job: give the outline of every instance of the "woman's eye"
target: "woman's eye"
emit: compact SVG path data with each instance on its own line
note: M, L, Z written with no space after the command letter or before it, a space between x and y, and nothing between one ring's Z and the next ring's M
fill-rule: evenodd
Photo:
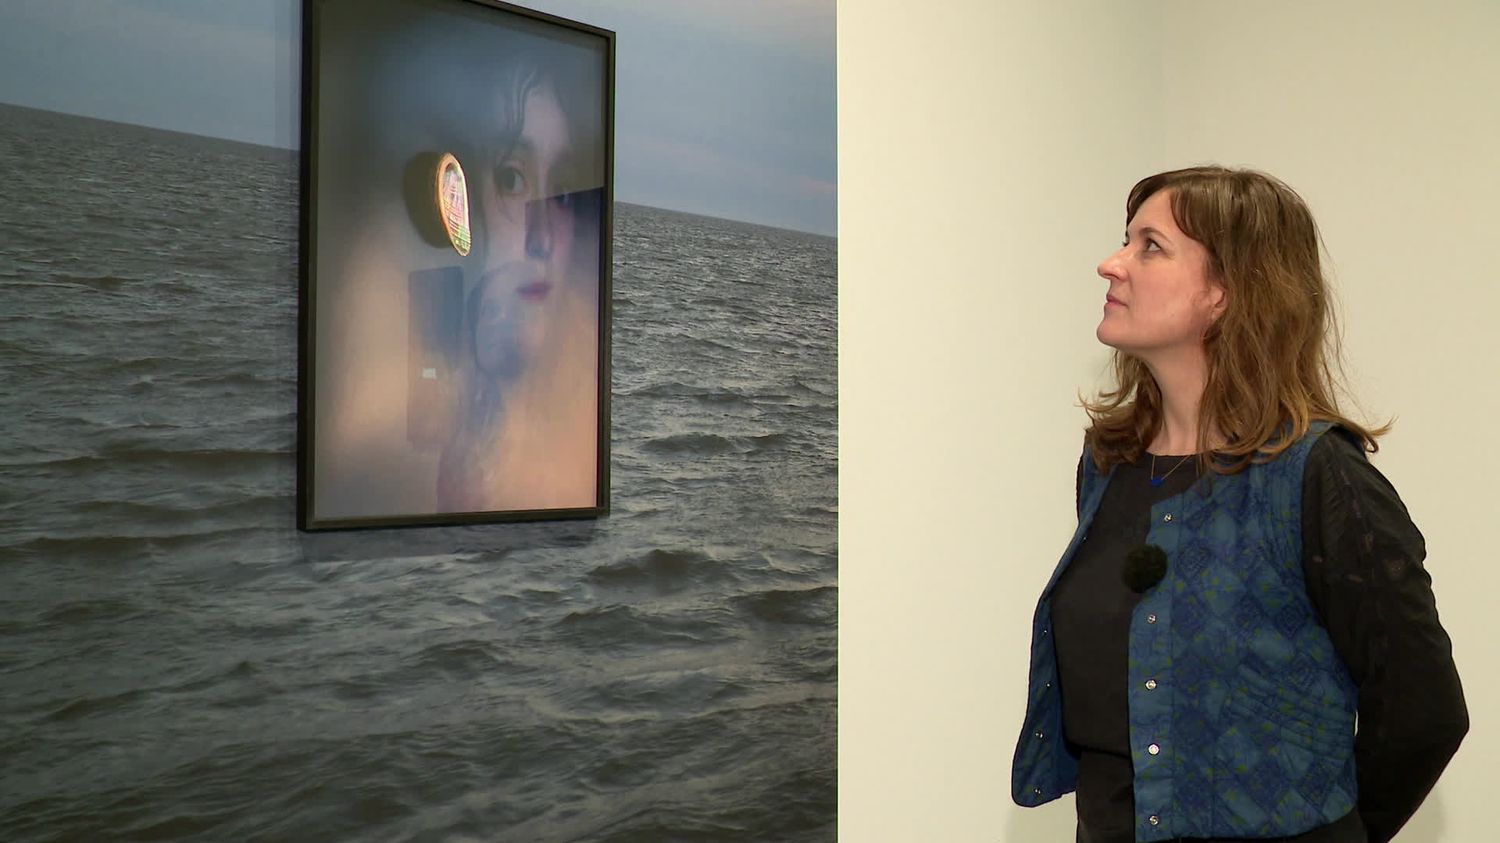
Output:
M500 193L510 195L524 192L526 188L526 181L524 175L517 167L510 165L500 165L496 171L496 181L497 189Z

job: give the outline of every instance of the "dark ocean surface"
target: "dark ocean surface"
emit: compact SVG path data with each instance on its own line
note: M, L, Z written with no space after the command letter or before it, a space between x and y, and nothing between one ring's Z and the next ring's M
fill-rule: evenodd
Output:
M0 710L0 841L124 840L301 841L834 841L837 566L835 240L622 204L616 208L611 516L598 521L300 534L295 528L297 159L286 152L4 106L0 110Z

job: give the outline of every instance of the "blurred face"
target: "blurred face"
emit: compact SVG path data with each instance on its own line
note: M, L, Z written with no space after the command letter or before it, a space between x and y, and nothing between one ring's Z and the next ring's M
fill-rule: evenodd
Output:
M522 344L522 310L514 300L516 293L510 286L502 283L486 283L477 302L477 313L475 317L475 358L480 370L495 380L512 380L520 374L526 357Z
M1124 246L1098 265L1098 274L1108 282L1103 317L1095 333L1100 342L1147 360L1164 352L1201 347L1203 333L1223 311L1223 289L1206 278L1207 249L1181 232L1172 216L1169 191L1158 191L1143 203L1127 227Z
M484 287L475 329L476 363L493 377L513 377L540 342L549 303L555 300L573 254L575 221L571 200L564 192L572 189L573 146L564 112L551 86L543 83L528 94L522 113L522 129L513 147L499 150L491 165L481 175L480 196L483 203L485 263L481 283Z

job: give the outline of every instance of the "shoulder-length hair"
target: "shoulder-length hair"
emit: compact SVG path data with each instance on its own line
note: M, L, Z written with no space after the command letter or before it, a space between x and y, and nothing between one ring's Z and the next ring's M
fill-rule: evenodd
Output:
M1378 451L1377 437L1387 434L1394 422L1368 429L1343 415L1334 391L1342 386L1341 336L1319 259L1320 235L1308 207L1297 193L1275 177L1253 170L1203 166L1158 173L1136 183L1126 201L1126 227L1147 198L1159 191L1166 190L1177 227L1207 249L1206 276L1225 290L1226 309L1203 336L1207 358L1207 378L1199 409L1198 448L1200 469L1231 475L1276 457L1304 435L1313 421L1326 420L1348 429L1370 453ZM1085 440L1100 471L1138 459L1161 428L1163 416L1161 389L1141 358L1116 350L1112 358L1116 389L1102 392L1094 402L1080 398L1090 421ZM1226 440L1210 451L1209 432L1217 428Z

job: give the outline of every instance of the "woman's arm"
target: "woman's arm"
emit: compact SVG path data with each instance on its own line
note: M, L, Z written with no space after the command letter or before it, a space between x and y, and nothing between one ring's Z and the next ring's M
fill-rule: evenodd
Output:
M1309 455L1303 490L1303 558L1309 597L1359 688L1358 726L1355 741L1360 813L1372 843L1386 843L1410 819L1436 782L1467 732L1469 720L1449 638L1440 624L1429 575L1424 568L1425 542L1391 484L1367 459L1363 451L1336 428L1321 436Z

